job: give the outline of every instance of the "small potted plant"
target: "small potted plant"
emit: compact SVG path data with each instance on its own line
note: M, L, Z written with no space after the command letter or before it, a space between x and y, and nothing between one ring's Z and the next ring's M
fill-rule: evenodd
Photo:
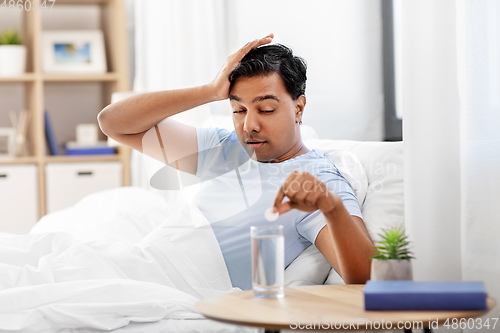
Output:
M24 45L21 45L21 38L19 32L12 30L5 30L0 35L0 77L16 76L21 75L25 72L26 58L26 49Z
M411 259L414 259L411 252L407 248L409 244L406 234L398 227L387 229L378 235L384 240L381 241L375 246L376 252L371 258L371 280L413 280Z

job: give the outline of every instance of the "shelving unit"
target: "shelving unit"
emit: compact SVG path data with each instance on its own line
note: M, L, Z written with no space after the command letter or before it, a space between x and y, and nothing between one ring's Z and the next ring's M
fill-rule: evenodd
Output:
M29 125L27 138L30 152L29 156L18 157L6 159L0 159L0 165L33 164L37 166L38 178L38 199L39 203L38 212L40 218L47 213L47 204L46 179L45 168L48 163L74 163L119 161L122 165L122 186L130 185L130 148L119 146L116 155L66 156L50 156L46 149L46 144L44 122L44 111L46 107L45 93L49 84L67 84L96 83L100 85L102 99L101 109L110 103L112 92L130 91L128 72L126 16L125 5L122 0L58 0L53 6L78 5L98 5L100 10L100 25L104 35L104 39L108 72L101 74L54 74L42 72L41 45L42 20L43 10L35 11L26 11L22 13L22 25L23 43L27 48L27 73L18 77L0 78L0 84L22 84L24 88L24 99L25 107L31 114L31 120ZM97 114L100 110L88 110L95 114L95 124ZM105 139L104 134L100 133L101 139Z

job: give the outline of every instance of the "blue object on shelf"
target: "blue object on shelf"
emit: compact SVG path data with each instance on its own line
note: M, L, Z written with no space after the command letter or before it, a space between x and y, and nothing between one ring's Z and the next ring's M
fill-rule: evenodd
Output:
M44 114L45 133L50 152L51 155L59 155L59 151L57 143L48 112L45 109Z
M486 301L487 295L483 282L477 281L416 281L400 280L376 281L368 280L364 288L365 310L476 310L487 310L487 305Z
M111 147L107 147L103 148L96 148L76 149L70 149L66 148L65 151L66 155L105 155L114 154L116 153L115 148Z
M84 145L77 143L79 142L71 141L66 143L65 147L65 151L66 155L108 155L116 153L116 149L107 145L107 141L100 141L90 145Z

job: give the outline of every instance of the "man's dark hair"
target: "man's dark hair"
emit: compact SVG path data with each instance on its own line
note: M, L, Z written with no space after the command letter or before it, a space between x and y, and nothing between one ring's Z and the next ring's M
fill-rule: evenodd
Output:
M265 76L274 72L278 74L282 80L287 91L294 101L300 96L305 94L306 82L306 74L307 64L303 58L293 55L292 49L281 44L269 44L253 49L247 53L238 66L229 74L230 90L238 78L243 77L252 77L260 75Z

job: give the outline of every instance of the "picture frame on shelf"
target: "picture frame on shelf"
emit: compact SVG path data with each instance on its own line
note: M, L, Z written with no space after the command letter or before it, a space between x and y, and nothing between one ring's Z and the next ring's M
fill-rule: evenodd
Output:
M103 34L101 30L49 30L42 32L42 64L43 72L48 73L77 73L81 74L86 73L105 73L107 69Z
M13 128L0 128L0 158L7 158L14 157L15 155L15 140L16 130Z

